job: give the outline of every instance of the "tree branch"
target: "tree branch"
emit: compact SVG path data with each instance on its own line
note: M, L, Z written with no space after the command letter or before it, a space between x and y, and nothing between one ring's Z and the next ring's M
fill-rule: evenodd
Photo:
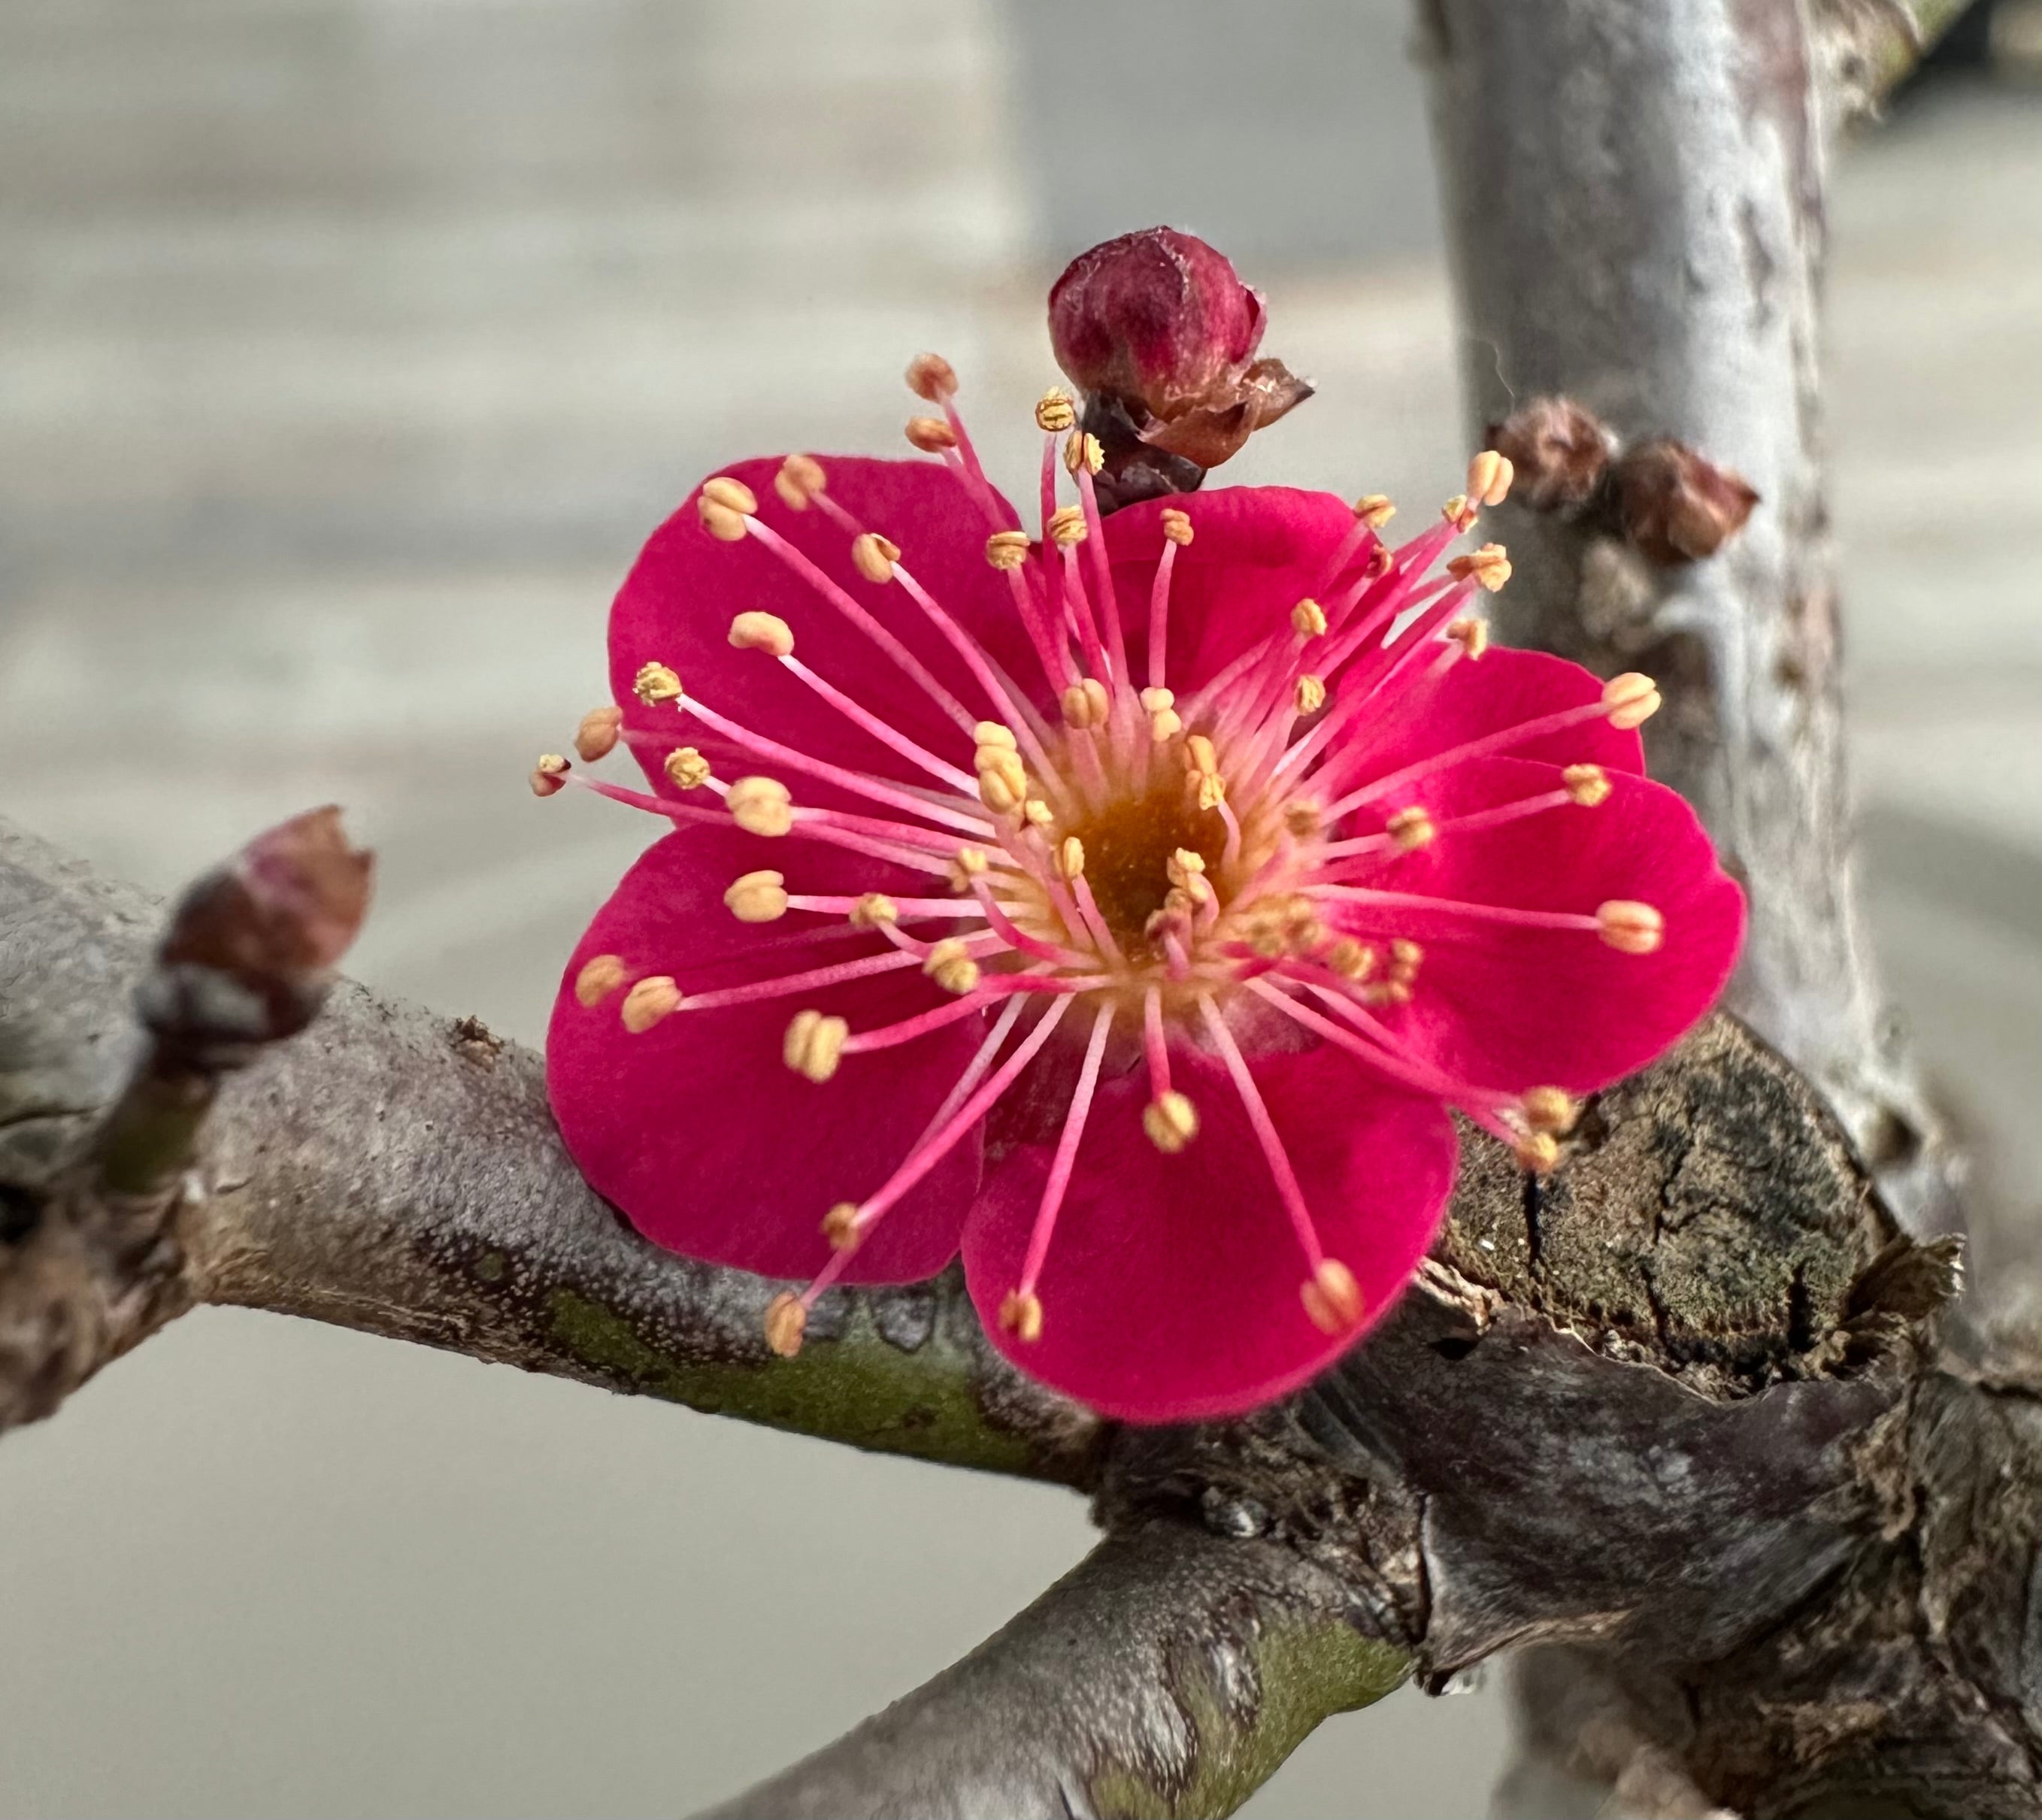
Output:
M1399 1685L1410 1670L1407 1656L1359 1629L1340 1581L1292 1551L1264 1543L1222 1540L1201 1528L1160 1520L1116 1535L977 1650L844 1738L711 1813L722 1820L840 1817L840 1820L954 1820L954 1817L1208 1816L1232 1813L1325 1716L1370 1703Z
M1852 1131L1905 1223L1918 1234L1957 1229L1956 1167L1913 1070L1895 1048L1857 909L1842 745L1836 568L1822 487L1818 368L1825 152L1818 67L1797 5L1756 0L1424 0L1443 185L1463 319L1463 377L1471 421L1479 426L1505 415L1516 396L1547 392L1577 399L1631 440L1673 434L1745 476L1764 501L1744 530L1712 561L1654 568L1596 523L1505 506L1496 518L1517 572L1497 611L1505 637L1565 653L1604 674L1641 668L1658 677L1667 707L1645 730L1652 772L1693 801L1752 897L1752 930L1730 1004L1818 1080Z
M1098 1432L1092 1417L1013 1374L986 1344L954 1279L895 1290L834 1292L818 1304L802 1356L782 1362L766 1349L759 1319L774 1284L673 1257L638 1238L585 1184L554 1134L537 1058L475 1025L380 999L348 984L309 1034L227 1087L209 1123L205 1191L187 1212L179 1295L296 1313L873 1448L1070 1482L1084 1477ZM23 1202L120 1089L136 1050L128 995L144 970L161 912L142 893L98 880L31 837L0 823L0 1020L13 1060L0 1060L0 1177Z

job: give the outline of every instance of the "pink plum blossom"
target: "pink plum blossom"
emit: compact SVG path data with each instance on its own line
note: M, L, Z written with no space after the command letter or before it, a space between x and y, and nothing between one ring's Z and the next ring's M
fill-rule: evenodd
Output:
M1489 644L1476 606L1509 572L1495 545L1448 552L1509 485L1508 463L1478 457L1465 496L1403 544L1385 541L1389 502L1275 488L1226 488L1099 513L1091 443L1059 393L1042 400L1042 529L1034 539L987 479L956 408L951 369L923 356L909 381L940 412L909 426L927 459L789 457L740 462L708 481L651 539L614 605L609 640L615 702L582 723L582 761L626 747L651 780L643 792L550 755L533 775L541 794L581 784L671 823L597 915L568 964L548 1041L549 1092L562 1133L587 1178L651 1240L679 1253L798 1282L769 1306L767 1337L791 1353L816 1298L833 1285L917 1280L958 1256L988 1334L1016 1367L1113 1417L1155 1423L1226 1416L1302 1386L1381 1318L1421 1264L1455 1178L1455 1109L1540 1171L1562 1158L1576 1101L1658 1057L1705 1013L1736 958L1744 904L1688 807L1643 775L1638 725L1658 703L1651 682Z

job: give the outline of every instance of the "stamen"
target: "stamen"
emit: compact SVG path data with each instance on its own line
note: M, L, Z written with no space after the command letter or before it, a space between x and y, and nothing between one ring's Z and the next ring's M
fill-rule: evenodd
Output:
M1013 1333L1023 1344L1031 1344L1038 1340L1043 1328L1043 1312L1039 1298L1034 1294L1009 1292L1003 1299L997 1317L1003 1330Z
M813 1008L798 1011L787 1027L783 1042L783 1057L788 1068L820 1085L835 1076L849 1030L846 1019L839 1016L828 1015Z
M1081 472L1096 476L1103 466L1103 451L1096 438L1088 433L1074 430L1066 442L1064 458L1066 471L1075 477Z
M1168 507L1160 514L1164 544L1152 584L1149 627L1148 674L1151 688L1161 690L1165 681L1170 594L1177 550L1191 544L1194 533L1191 519L1180 508Z
M1160 1092L1143 1108L1142 1120L1144 1132L1157 1149L1167 1155L1182 1152L1197 1135L1199 1123L1194 1103L1182 1092L1168 1088Z
M786 621L766 611L751 610L740 613L732 619L728 634L728 643L734 648L763 650L776 658L786 657L793 651L795 640L791 629Z
M595 763L612 751L618 742L623 709L614 705L606 705L591 710L581 721L574 742L577 755L586 763Z
M1110 1001L1099 1008L1036 1217L1015 1297L1031 1301L1047 1256L1057 1219L1072 1175L1096 1091L1103 1052L1115 1012ZM1039 1332L1041 1304L1035 1302L1034 1325Z
M1604 942L1621 952L1635 955L1648 954L1657 950L1663 943L1665 924L1661 912L1648 904L1628 900L1609 900L1599 906L1594 920Z
M1558 1087L1543 1086L1528 1090L1523 1096L1522 1106L1524 1118L1531 1130L1564 1135L1572 1130L1579 1117L1579 1108L1570 1095Z
M1428 812L1423 807L1414 805L1399 811L1390 816L1386 824L1386 832L1398 850L1407 854L1430 845L1439 831Z
M943 403L955 394L958 384L954 367L941 356L927 352L916 355L907 368L906 383L912 392L927 402Z
M979 984L981 972L964 939L952 937L939 941L930 948L923 963L923 971L944 990L962 996L974 990Z
M1316 1272L1323 1259L1322 1248L1291 1164L1265 1103L1232 1034L1210 995L1203 995L1197 1001L1213 1045L1227 1069L1264 1156L1279 1195L1310 1267Z
M1296 680L1294 698L1294 713L1301 717L1318 712L1325 705L1327 692L1325 680L1318 675L1306 673L1299 675Z
M1594 764L1580 763L1565 767L1562 774L1567 795L1576 804L1591 808L1598 806L1611 795L1613 786L1603 768Z
M1076 411L1072 400L1059 388L1052 387L1044 393L1034 407L1034 419L1038 428L1050 435L1059 435L1070 430L1076 422Z
M853 564L864 579L879 586L891 582L893 575L893 565L901 555L900 546L878 533L867 531L854 538L851 548Z
M775 475L774 484L776 495L790 510L804 512L813 501L824 494L827 477L820 463L807 454L796 453L787 456Z
M1329 1257L1320 1260L1311 1279L1301 1287L1301 1298L1308 1316L1317 1327L1330 1336L1338 1336L1359 1326L1363 1311L1362 1295L1350 1269L1340 1260Z
M759 870L741 874L727 889L723 898L726 906L740 921L755 923L776 921L786 914L790 902L783 874L775 870Z
M1552 1134L1544 1131L1535 1131L1521 1137L1512 1147L1520 1167L1530 1173L1540 1176L1550 1174L1558 1165L1560 1153L1558 1142Z
M1622 674L1605 684L1602 699L1612 724L1622 730L1633 730L1656 713L1662 702L1655 682L1648 676L1635 672Z
M740 828L761 836L777 837L785 835L793 826L790 796L786 786L775 779L755 776L739 778L732 784L725 799L726 806Z
M1488 648L1490 640L1490 630L1487 620L1478 617L1466 616L1453 619L1445 629L1445 636L1460 645L1464 656L1470 660L1479 659Z
M770 1349L782 1358L792 1359L800 1352L807 1317L807 1310L801 1298L793 1292L783 1291L775 1294L767 1305L763 1321L764 1336Z
M1489 542L1472 552L1452 558L1447 565L1447 572L1456 579L1473 579L1492 595L1499 591L1509 579L1512 569L1503 545Z
M700 788L710 781L713 770L709 760L694 746L681 746L668 754L662 766L667 778L679 790L688 791Z
M555 794L567 786L571 769L568 762L562 755L542 753L536 762L529 779L533 794L542 799Z
M1356 517L1372 530L1379 531L1396 515L1397 508L1388 495L1379 493L1365 495L1356 501L1353 508Z
M883 893L875 891L864 893L858 899L847 914L852 927L867 930L898 921L899 908L894 900Z
M904 430L907 441L920 452L941 455L958 448L958 438L943 419L917 415L909 419Z
M1507 497L1515 476L1512 462L1493 449L1480 452L1471 459L1467 471L1467 497L1486 507L1500 505Z
M1324 635L1329 625L1325 612L1317 602L1306 598L1299 601L1291 611L1291 621L1293 630L1300 638L1307 640Z
M623 985L629 977L629 969L621 956L605 954L591 958L577 973L574 990L578 1004L584 1008L593 1008Z
M620 1010L621 1020L627 1031L633 1034L644 1034L679 1008L683 998L675 981L668 976L652 976L637 981L625 995Z
M641 667L635 676L633 686L634 694L641 705L650 707L677 698L683 693L679 675L669 667L659 662L649 662Z

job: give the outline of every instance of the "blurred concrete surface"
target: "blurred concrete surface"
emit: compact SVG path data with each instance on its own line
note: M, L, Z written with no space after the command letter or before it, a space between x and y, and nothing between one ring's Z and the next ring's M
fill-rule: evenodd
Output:
M1087 236L1175 214L1231 241L1275 304L1271 346L1320 383L1320 397L1250 451L1238 475L1436 498L1459 472L1451 327L1400 7L1271 6L1235 45L1218 11L1126 7L1080 43L1076 8L992 10L988 0L758 0L742 8L600 0L13 0L0 13L0 809L161 890L284 813L337 798L383 855L381 897L357 969L373 982L536 1038L561 956L645 832L606 804L532 801L522 773L600 694L606 603L643 536L702 470L737 452L897 447L904 358L932 345L958 362L981 443L1016 488L1030 461L1027 405L1050 377L1037 301L1060 259ZM297 1322L208 1311L188 1318L0 1455L0 1813L43 1815L637 1813L684 1811L809 1749L967 1649L1086 1548L1084 1512L1062 1494L885 1461ZM1983 90L1926 105L1850 152L1838 186L1834 413L1878 923L1906 1008L1965 1107L2035 1181L2042 716L2036 239L2008 232L2033 201L2042 127L2032 105ZM1478 1813L1503 1748L1498 1702L1409 1695L1320 1731L1253 1807L1268 1816ZM1125 120L1193 133L1176 162L1138 157ZM1087 170L1086 133L1122 147Z

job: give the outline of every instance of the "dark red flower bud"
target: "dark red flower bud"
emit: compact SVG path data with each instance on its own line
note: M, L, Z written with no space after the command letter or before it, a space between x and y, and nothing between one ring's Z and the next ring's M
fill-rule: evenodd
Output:
M1618 513L1626 536L1649 560L1664 567L1709 558L1742 527L1761 496L1736 472L1717 465L1687 445L1669 438L1642 444L1620 457L1613 470Z
M1141 443L1208 468L1236 453L1255 429L1274 421L1310 395L1310 388L1275 360L1254 358L1266 323L1261 298L1241 281L1226 257L1194 236L1161 226L1121 236L1079 255L1053 286L1049 298L1050 328L1056 358L1071 380L1110 415L1115 407L1130 420Z
M1567 512L1578 509L1596 494L1608 468L1612 438L1600 419L1570 398L1541 396L1528 400L1501 422L1489 426L1485 445L1510 460L1515 471L1513 498L1517 503L1538 511Z

